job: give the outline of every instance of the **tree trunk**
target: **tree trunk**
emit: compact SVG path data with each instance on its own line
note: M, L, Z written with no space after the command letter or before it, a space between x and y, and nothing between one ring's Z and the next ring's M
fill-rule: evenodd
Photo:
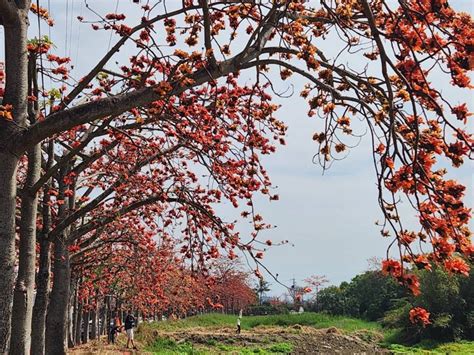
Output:
M6 69L6 84L3 105L9 104L13 106L13 122L2 120L0 128L0 152L0 294L0 353L7 353L9 344L11 324L13 293L15 278L15 220L16 198L16 174L18 158L14 153L9 150L8 146L15 138L19 126L24 126L27 114L27 88L28 82L27 73L28 65L26 45L27 38L29 1L28 8L19 10L13 3L3 3L1 13L4 30Z
M82 303L83 302L79 303L76 311L76 315L75 332L75 342L77 345L81 344L81 336L82 320L82 316L83 312L82 311L83 307Z
M97 313L96 309L95 309L90 312L91 325L90 332L90 339L93 340L97 338Z
M43 222L42 232L39 237L40 251L39 266L36 283L36 296L33 311L32 323L33 325L31 333L31 355L43 355L45 347L45 330L46 314L48 305L50 285L51 253L51 243L47 238L47 234L51 227L51 212L49 204L50 200L49 190L53 181L49 180L43 190L42 212ZM46 170L50 169L54 162L54 144L52 140L48 144L48 160Z
M49 355L58 355L66 353L67 337L67 326L70 282L70 268L68 247L64 240L67 238L61 238L54 243L53 283L47 315L46 326L46 332L45 353Z
M105 301L102 306L101 308L100 317L101 321L99 325L100 331L99 330L99 335L106 335L107 333L108 322L107 315L107 297L106 295Z
M45 239L40 239L40 253L39 268L37 278L37 285L36 296L33 310L31 338L31 355L43 355L45 346L45 326L48 303L50 285L51 249L51 243Z
M83 331L84 329L83 339L83 343L85 343L89 342L89 331L90 329L89 324L91 312L88 310L84 313L83 318L84 316L84 326Z
M30 194L27 189L35 184L40 175L41 165L41 149L40 145L36 145L32 150L28 152L28 169L26 181L24 188L25 193L22 197L21 208L20 234L19 251L19 269L14 294L12 325L10 352L12 355L29 353L31 341L31 331L32 315L34 299L35 273L36 251L36 230L37 208L38 202L37 193Z
M99 302L98 297L96 297L95 300L94 311L93 309L92 315L92 319L91 336L91 340L93 340L97 338L98 336L98 322L99 310L99 306L98 308Z
M57 355L66 353L68 337L68 309L70 301L71 272L68 240L69 228L65 228L54 241L53 285L51 293L46 322L46 330L45 353L49 355ZM67 215L69 205L66 197L65 192L68 187L64 180L69 169L68 165L60 169L58 176L58 200L62 200L65 202L59 206L58 219L64 219Z
M72 343L77 344L77 338L76 333L77 325L78 311L79 303L78 305L77 285L77 281L75 281L73 292L70 292L73 294L72 311L72 329L70 332L70 344L72 340Z
M76 292L72 292L70 291L69 301L68 312L67 324L68 334L68 348L72 348L74 347L76 343L75 336L75 320L76 300ZM71 288L73 288L73 286L71 283Z
M0 153L0 276L0 343L0 354L7 353L10 335L11 318L13 294L13 290L15 278L15 236L16 176L17 158L8 154Z

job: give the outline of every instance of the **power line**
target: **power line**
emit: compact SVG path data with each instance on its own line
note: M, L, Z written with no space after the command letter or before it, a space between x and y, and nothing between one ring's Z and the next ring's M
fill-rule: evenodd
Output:
M111 30L110 36L109 38L108 49L107 51L111 50L110 49L112 39L113 31ZM114 13L117 13L118 12L119 0L116 0L116 4Z
M74 8L74 0L71 0L71 6L70 17L69 22L70 20L70 27L69 25L70 30L69 41L69 48L68 57L71 57L72 50L73 36L74 30L73 32L74 27L73 29Z
M65 33L65 42L64 57L67 57L68 47L68 29L69 11L69 0L66 0L66 10Z
M48 12L50 15L51 17L51 7L50 0L48 0ZM51 40L51 26L48 26L48 35Z
M77 39L76 54L74 58L76 62L75 68L78 65L79 61L79 54L80 38L82 23L79 23L78 28L77 35ZM83 10L84 2L81 1L79 15L81 18L83 14Z

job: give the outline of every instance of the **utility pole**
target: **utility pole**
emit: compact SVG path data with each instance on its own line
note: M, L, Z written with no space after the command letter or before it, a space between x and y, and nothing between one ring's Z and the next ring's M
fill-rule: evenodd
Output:
M294 276L292 279L291 294L291 296L293 300L293 306L296 306L296 281Z

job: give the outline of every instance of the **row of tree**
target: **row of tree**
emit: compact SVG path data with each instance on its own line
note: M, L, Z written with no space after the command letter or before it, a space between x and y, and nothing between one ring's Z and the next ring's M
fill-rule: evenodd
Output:
M94 18L77 20L91 24L94 31L112 31L119 39L82 79L71 76L72 58L57 56L42 26L54 23L47 10L29 0L0 0L0 25L4 28L6 86L0 90L0 333L0 353L64 354L69 335L77 333L82 307L94 306L98 285L103 284L101 305L119 276L131 283L149 285L148 289L121 301L146 308L152 294L160 295L160 274L147 273L147 260L160 268L184 264L189 271L209 279L212 260L225 256L232 260L244 253L258 266L265 250L273 242L259 240L259 232L268 226L254 209L253 196L260 193L276 201L260 155L274 153L276 141L284 144L285 125L274 116L278 106L271 99L276 90L273 67L283 80L296 73L308 82L301 94L310 103L309 115L323 118L323 129L312 136L319 146L316 154L324 168L343 155L354 133L350 120L363 117L372 139L380 206L384 216L382 234L387 237L391 228L394 242L400 249L401 260L388 260L383 267L405 285L416 285L416 275L406 272L404 262L427 268L431 260L453 271L466 272L467 266L461 257L472 257L468 226L470 215L462 200L465 188L436 168L435 161L441 155L458 167L472 153L472 138L462 128L469 116L466 104L454 104L430 83L429 74L435 64L444 69L455 87L468 88L473 48L472 18L454 11L446 1L400 1L397 9L388 1L322 1L317 9L302 1L227 1L185 0L170 7L162 2L135 5L137 17L116 13L100 14L91 10ZM354 68L325 56L317 42L340 35L341 48L379 63L381 69ZM254 228L248 235L239 235L234 221L223 221L215 211L216 203L232 203ZM421 233L404 230L398 206L400 195L407 196L420 217ZM426 242L434 251L424 255L413 250L415 240ZM38 37L27 39L30 22L37 25ZM171 270L171 279L178 283L183 274ZM121 51L130 54L128 61L117 55ZM139 250L149 250L151 255L143 258ZM209 303L220 304L212 296ZM176 298L176 309L183 307Z
M70 297L68 319L68 343L70 347L85 343L102 335L106 335L110 330L108 326L112 318L116 316L123 318L125 311L132 310L139 319L159 321L164 318L174 319L207 312L221 312L237 314L255 303L256 297L250 286L250 273L242 271L235 265L223 260L214 261L212 274L206 276L193 274L188 267L175 258L173 250L162 246L158 248L138 248L130 242L114 245L108 260L95 261L84 268L84 263L74 263L72 274L73 285ZM33 336L38 332L33 328Z

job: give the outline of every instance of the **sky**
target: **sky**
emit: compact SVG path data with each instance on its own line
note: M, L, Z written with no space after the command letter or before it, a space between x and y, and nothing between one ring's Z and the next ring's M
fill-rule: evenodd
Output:
M276 154L264 158L264 164L280 196L280 200L271 202L258 198L255 205L267 222L276 225L274 229L265 231L262 240L270 239L274 241L289 240L289 244L272 248L266 253L264 264L275 274L279 274L279 280L288 286L294 277L298 283L310 275L325 275L332 285L349 280L357 274L366 270L368 266L367 259L374 257L383 257L390 240L382 238L374 221L382 218L377 202L377 192L374 169L372 163L370 141L367 137L360 142L359 146L353 149L345 160L337 162L323 174L322 169L311 161L318 147L311 139L318 126L317 119L307 117L308 105L298 94L304 81L295 80L295 93L291 98L277 100L282 106L276 116L289 126L286 146L279 147ZM59 55L69 55L76 64L73 74L79 77L86 73L118 38L109 34L91 31L89 25L80 25L76 19L79 15L87 17L93 15L86 9L84 0L50 0L50 12L56 23L51 32L43 25L43 34L50 34ZM117 6L118 13L132 11L129 0L88 0L89 5L100 13L114 12ZM468 162L462 169L453 172L451 176L458 179L468 187L467 205L473 207L473 164ZM474 2L467 0L451 0L452 7L474 14ZM454 92L450 95L460 102L474 103L472 94ZM228 206L220 206L219 210L225 219L234 220L235 212ZM269 278L271 295L280 295L286 290ZM333 43L329 40L320 42L320 50L331 52ZM440 81L438 87L449 88L448 83ZM0 49L0 60L4 59L4 48ZM277 88L284 90L289 83L284 83ZM40 5L47 7L47 0L41 0ZM414 219L408 218L408 225L414 225ZM33 23L32 36L37 28ZM126 50L119 55L127 56ZM3 42L3 34L0 29L0 36ZM173 6L173 0L167 3Z

